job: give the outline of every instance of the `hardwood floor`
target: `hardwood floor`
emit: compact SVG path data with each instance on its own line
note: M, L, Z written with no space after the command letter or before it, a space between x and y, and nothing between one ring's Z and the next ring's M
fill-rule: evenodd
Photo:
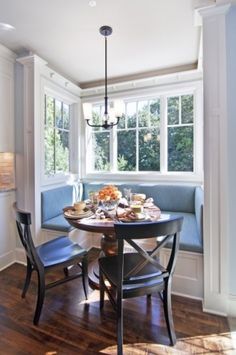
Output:
M105 303L104 310L100 313L99 304L99 292L90 290L88 303L84 302L81 278L47 291L39 326L34 326L32 322L35 304L36 286L35 274L25 300L20 297L25 274L25 266L14 264L0 273L0 355L23 355L27 354L40 355L47 355L100 354L116 354L116 327L115 314L109 302ZM175 347L168 346L168 339L161 302L158 296L152 296L151 300L145 297L124 301L124 354L236 354L230 334L227 319L223 317L202 313L200 302L180 297L173 296L173 309L175 325L178 340ZM49 280L56 276L57 272Z

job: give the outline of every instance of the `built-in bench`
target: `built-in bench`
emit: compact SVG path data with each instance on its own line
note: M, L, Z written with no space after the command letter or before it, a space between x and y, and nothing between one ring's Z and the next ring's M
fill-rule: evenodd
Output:
M175 293L187 295L199 298L203 297L203 260L202 256L203 250L203 191L201 187L196 185L133 184L126 184L116 183L120 191L124 192L124 188L130 188L132 192L145 193L147 197L152 197L156 205L160 207L162 213L173 215L179 215L184 216L183 226L180 237L180 251L174 281L173 280ZM74 230L66 220L63 215L63 207L73 205L75 198L74 186L67 185L62 187L52 189L41 193L42 228L52 237L58 233L63 232L73 237L85 247L94 245L99 246L99 237L91 235L85 232ZM85 182L80 185L80 195L83 200L88 198L90 192L100 190L105 184ZM168 246L163 251L161 257L165 260L168 256L169 251Z
M134 192L146 194L146 197L151 197L154 199L154 203L161 209L162 213L173 215L179 215L184 216L183 226L180 237L180 249L182 250L200 253L203 253L203 237L202 233L203 227L203 191L200 186L178 185L140 184L116 184L122 193L125 188L129 188ZM91 191L97 191L102 188L105 184L83 183L83 199L87 199Z

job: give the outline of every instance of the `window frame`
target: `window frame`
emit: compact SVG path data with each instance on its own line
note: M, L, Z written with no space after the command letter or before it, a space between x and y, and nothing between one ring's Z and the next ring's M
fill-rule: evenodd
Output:
M138 90L134 93L120 93L119 96L124 98L125 103L131 102L137 100L139 101L160 98L160 172L154 171L135 171L131 172L127 171L123 172L114 171L115 163L111 164L111 170L108 172L101 172L91 171L91 164L90 167L92 149L89 144L91 128L86 125L85 140L86 150L86 160L83 178L87 180L94 180L115 181L119 180L132 181L159 181L166 182L170 181L183 182L194 182L202 183L203 179L203 108L202 85L202 81L198 80L189 82L181 83L171 85L164 85L161 87L152 88L151 90ZM193 128L194 132L193 139L193 172L171 172L167 171L168 163L168 151L167 146L168 142L167 107L167 97L187 95L192 93L194 96L194 118ZM115 126L111 131L111 135L116 145L117 144L116 137L117 137ZM102 98L97 98L89 101L93 104L102 104L103 102ZM108 98L112 101L112 95ZM114 154L111 158L115 159Z
M41 93L41 136L40 134L41 147L41 186L53 184L58 184L66 182L74 169L73 169L75 157L74 151L76 146L78 147L77 136L74 132L77 132L76 115L76 106L80 101L80 99L65 89L64 89L58 85L53 83L46 79L42 80ZM69 171L64 173L57 173L53 175L49 176L45 174L45 148L44 144L45 114L45 94L68 105L69 107L70 116L69 139Z

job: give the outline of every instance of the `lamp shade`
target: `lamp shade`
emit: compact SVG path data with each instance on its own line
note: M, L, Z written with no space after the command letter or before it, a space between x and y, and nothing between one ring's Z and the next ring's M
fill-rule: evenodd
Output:
M84 118L85 120L89 120L92 119L92 104L90 103L83 103L83 112Z
M122 114L123 116L125 110L123 109L125 108L124 105L124 101L119 99L120 100L116 99L118 100L114 100L114 108L115 116L118 117L122 117Z

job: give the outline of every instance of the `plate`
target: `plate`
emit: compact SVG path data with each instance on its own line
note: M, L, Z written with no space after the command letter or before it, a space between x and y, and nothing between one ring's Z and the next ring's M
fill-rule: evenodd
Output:
M132 219L128 217L119 218L119 221L127 223L131 223L134 222L132 223L140 222L149 221L151 220L149 216L145 214L141 214L143 215L143 218Z
M87 209L86 211L86 208L83 212L79 212L79 214L76 210L72 209L68 209L68 210L64 212L64 216L67 218L72 219L79 219L89 217L93 215L94 214L91 210Z

